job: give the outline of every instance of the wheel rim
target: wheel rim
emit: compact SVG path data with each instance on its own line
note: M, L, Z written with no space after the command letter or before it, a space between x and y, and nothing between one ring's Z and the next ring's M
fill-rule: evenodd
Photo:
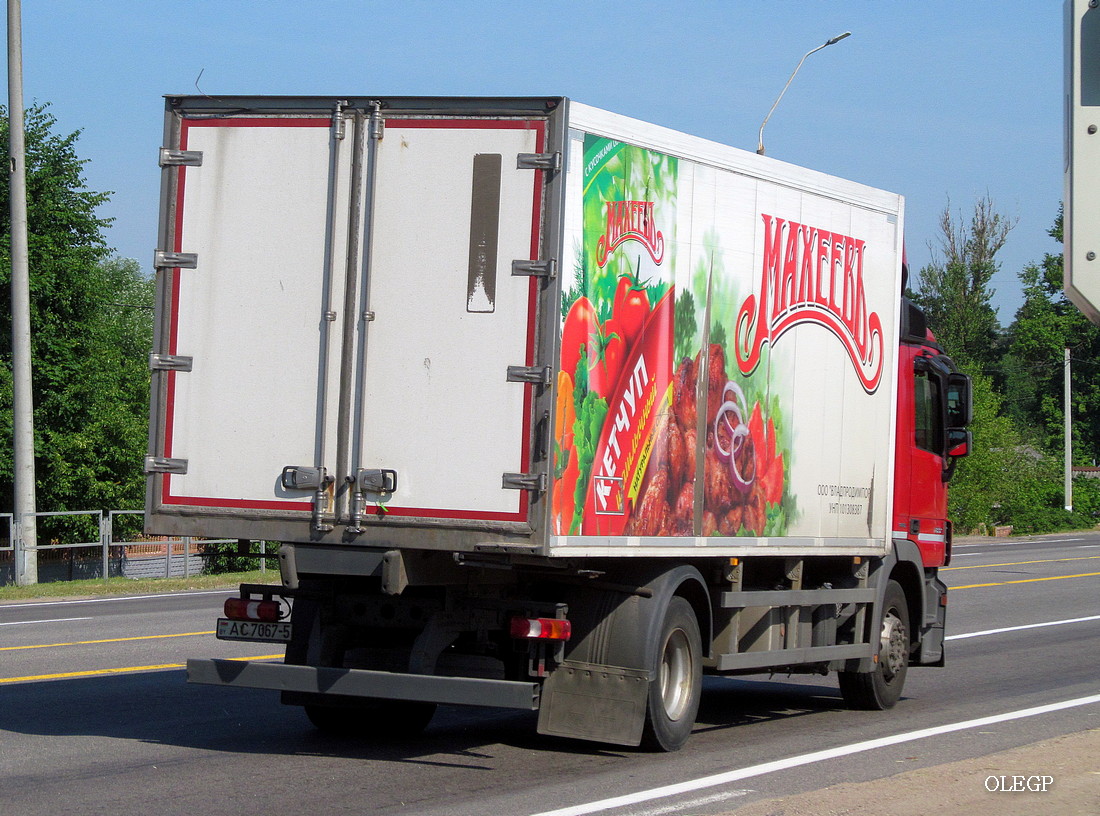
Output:
M676 629L669 634L664 646L660 667L659 678L662 702L667 717L671 720L678 720L683 716L690 702L693 669L690 645L687 635L682 629Z
M904 623L898 616L892 607L884 616L880 650L880 661L885 679L890 681L903 671L907 663L908 647L908 638Z

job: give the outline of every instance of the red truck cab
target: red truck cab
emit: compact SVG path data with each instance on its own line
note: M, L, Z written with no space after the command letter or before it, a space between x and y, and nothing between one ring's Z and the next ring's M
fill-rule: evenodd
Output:
M971 379L959 371L951 359L944 353L927 327L923 311L903 297L899 353L898 409L897 413L893 534L895 538L908 538L918 546L925 569L945 566L950 562L951 530L947 505L947 484L960 457L968 453L971 442L970 432L966 428L971 419Z

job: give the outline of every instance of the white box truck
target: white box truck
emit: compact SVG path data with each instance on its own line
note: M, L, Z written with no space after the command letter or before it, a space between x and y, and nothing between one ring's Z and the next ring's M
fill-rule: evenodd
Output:
M951 557L945 483L968 443L969 384L935 342L919 311L903 299L902 197L560 98L193 97L166 100L147 508L149 533L278 541L281 585L243 585L218 624L219 637L285 643L284 663L191 660L192 682L276 689L321 728L377 733L422 729L440 702L537 709L539 732L668 750L680 747L692 730L704 673L838 672L844 698L858 708L887 708L898 700L909 664L942 665L946 591L936 572Z

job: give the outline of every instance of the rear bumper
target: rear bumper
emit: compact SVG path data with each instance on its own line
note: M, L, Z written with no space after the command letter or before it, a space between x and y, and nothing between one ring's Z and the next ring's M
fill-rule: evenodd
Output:
M540 684L527 682L432 676L365 670L306 666L218 659L189 659L187 663L188 683L266 689L343 697L364 697L458 705L473 705L526 710L538 710L540 702Z

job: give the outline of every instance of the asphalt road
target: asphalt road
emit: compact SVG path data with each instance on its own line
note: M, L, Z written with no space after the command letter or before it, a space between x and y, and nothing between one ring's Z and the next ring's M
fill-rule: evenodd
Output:
M0 606L0 814L243 814L256 813L486 815L726 813L759 800L817 790L839 782L884 779L903 771L992 753L1100 726L1100 533L962 542L944 578L950 587L948 666L910 671L904 699L889 713L844 710L833 677L708 679L696 730L686 748L676 754L651 754L535 735L535 714L443 707L422 737L378 745L316 734L300 710L280 706L274 692L187 686L182 666L187 657L260 657L270 653L262 644L220 643L210 634L225 592L74 602L26 603ZM1033 772L1043 774L1041 755Z

